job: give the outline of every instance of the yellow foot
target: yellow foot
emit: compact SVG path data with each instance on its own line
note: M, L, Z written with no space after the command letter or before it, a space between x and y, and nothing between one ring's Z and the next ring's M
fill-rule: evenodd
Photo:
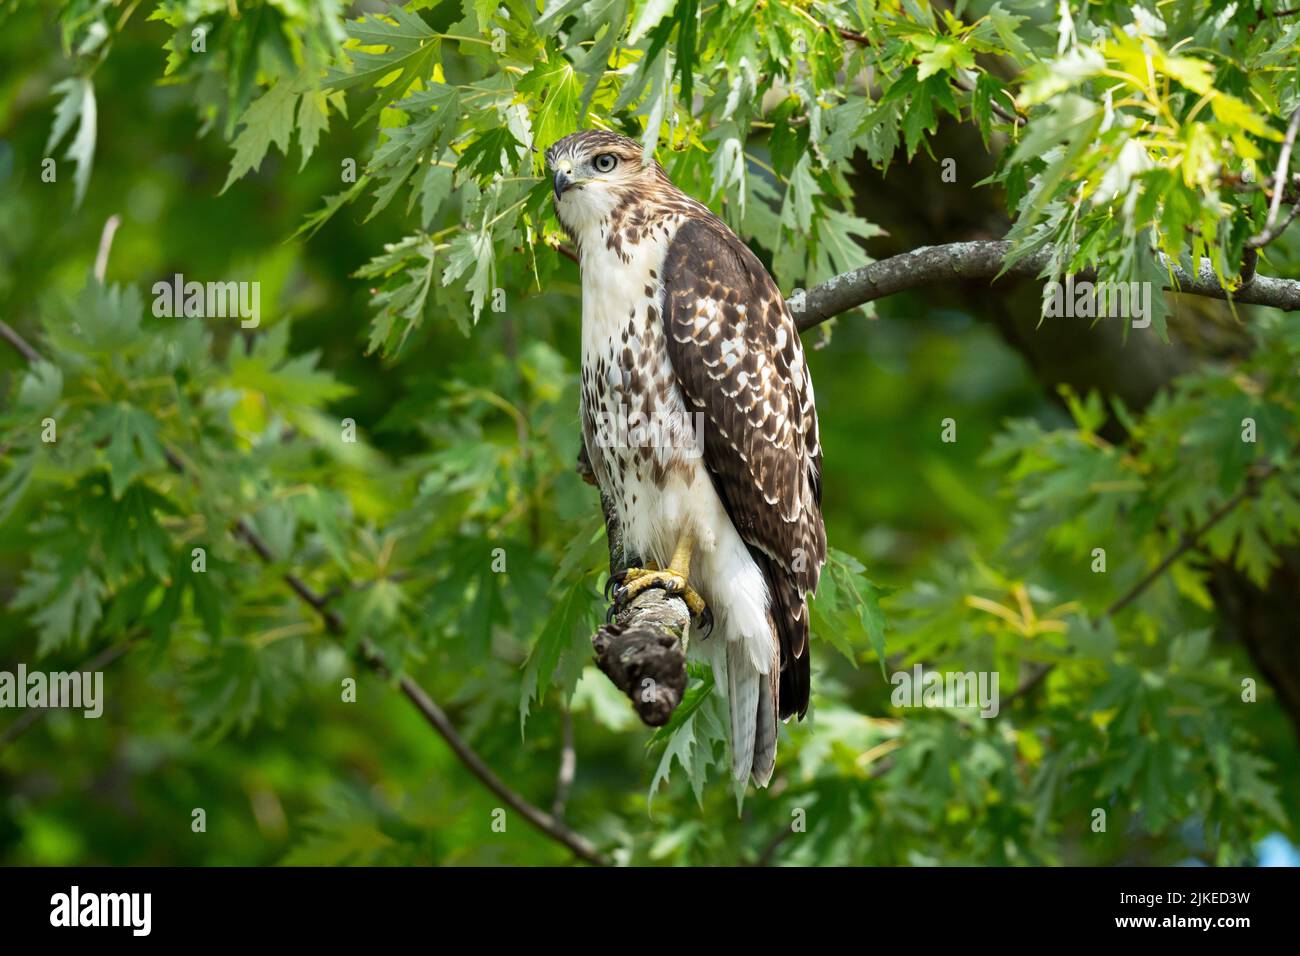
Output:
M615 604L626 604L649 588L659 587L671 595L682 597L691 613L707 631L712 629L712 615L701 596L687 582L685 576L671 569L661 570L650 568L628 568L610 578L614 583L613 596Z
M604 595L607 600L613 600L616 589L627 582L645 574L658 570L656 564L647 562L647 567L626 568L621 571L613 573L608 577L604 586Z

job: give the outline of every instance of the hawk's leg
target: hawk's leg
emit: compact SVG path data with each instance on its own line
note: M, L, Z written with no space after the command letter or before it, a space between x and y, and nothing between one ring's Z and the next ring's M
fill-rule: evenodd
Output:
M712 615L703 599L688 583L691 559L695 543L694 535L688 531L680 537L667 568L659 569L652 567L630 567L612 576L611 580L615 582L614 597L616 604L624 604L649 588L658 587L675 596L681 596L692 615L707 632L712 629Z

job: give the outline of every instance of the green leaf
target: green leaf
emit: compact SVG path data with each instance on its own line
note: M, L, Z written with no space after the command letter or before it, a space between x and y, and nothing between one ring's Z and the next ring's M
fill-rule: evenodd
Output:
M108 466L113 498L120 499L127 487L137 476L164 466L165 457L157 423L152 414L126 403L118 402L103 406L96 410L87 430L86 440L104 445L104 456Z
M69 77L55 85L53 91L63 95L56 107L54 122L44 151L50 155L70 130L74 121L79 120L76 134L69 143L64 157L77 163L74 178L76 206L80 206L86 194L96 148L97 114L94 86L88 77Z
M23 498L31 478L36 461L35 451L17 456L12 465L0 480L0 526L4 523Z
M308 91L300 95L297 122L301 152L300 170L304 168L318 144L321 133L328 130L328 94L320 91Z
M675 0L646 0L641 5L632 19L627 38L627 44L632 45L637 43L668 14L676 7Z
M783 199L781 214L782 224L805 235L811 231L816 198L821 194L821 190L812 174L810 154L805 154L796 165L791 175L789 185Z
M281 406L315 408L353 393L352 387L337 381L331 373L317 369L319 352L308 352L290 358L286 357L290 323L284 320L243 348L232 351L229 363L229 380L232 385L259 392Z
M424 318L428 297L433 286L436 252L434 243L427 236L415 235L385 246L382 254L373 258L355 274L362 278L384 278L383 286L372 290L371 307L376 310L369 341L369 350L381 349L386 354L396 354L412 331L420 327Z
M379 88L376 98L366 113L364 119L377 114L382 107L400 97L418 80L430 79L440 46L439 38L418 15L397 4L391 4L385 14L371 14L363 19L348 21L346 28L348 36L359 45L387 47L381 54L351 47L346 50L353 69L349 71L331 67L325 79L325 85L336 90L344 90L363 85Z
M676 67L679 80L680 100L688 110L692 108L693 100L694 72L697 56L697 37L699 10L699 0L683 0L677 6L675 13L678 37L676 51Z
M37 656L43 657L60 649L72 642L84 645L101 616L106 589L99 577L77 559L62 567L47 553L38 558L34 567L24 572L22 584L15 594L11 606L16 609L36 609L31 618L38 635Z
M443 285L449 284L474 267L465 286L471 297L471 306L476 321L494 285L495 267L494 247L491 229L479 232L461 233L452 240L448 256L448 264L443 272L441 280Z
M533 114L533 134L534 164L539 169L544 163L544 151L560 139L578 128L582 102L582 83L573 66L556 52L549 61L536 63L532 70L518 81L519 90L532 96L542 103Z
M693 777L694 762L693 755L696 745L696 732L695 728L696 714L694 710L673 730L650 783L647 795L647 810L652 811L654 797L661 783L666 782L669 778L673 760L677 761L688 775Z
M348 190L325 197L325 204L321 209L307 215L302 223L290 238L307 239L314 235L337 211L357 197L369 183L369 178L363 175Z
M30 366L23 376L17 399L17 405L36 414L53 411L62 394L63 388L63 373L56 365L44 360L39 360Z
M340 493L332 490L312 486L290 499L298 518L316 528L328 552L345 574L352 574L352 565L348 552L348 528L350 511L346 497Z
M468 145L461 154L456 167L457 174L475 178L484 186L488 185L497 175L513 171L516 159L524 148L508 127L502 126L487 131Z
M283 154L287 155L294 124L297 99L288 80L280 79L257 99L253 101L240 119L242 129L233 144L235 152L226 181L222 188L222 194L237 180L251 170L258 169L270 146L273 142ZM304 163L308 152L304 146Z
M595 598L586 579L579 577L572 582L557 601L526 661L519 699L520 730L522 737L532 701L543 702L546 688L561 674L564 657L576 655L584 663L591 658L589 638L595 627ZM561 688L565 695L572 694L578 674L570 667L569 678Z

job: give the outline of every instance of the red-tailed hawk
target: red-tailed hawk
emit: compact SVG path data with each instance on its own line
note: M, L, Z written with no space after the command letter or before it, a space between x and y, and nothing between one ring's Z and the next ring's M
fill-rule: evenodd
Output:
M778 719L806 714L810 676L806 595L816 587L826 548L820 501L821 452L813 390L795 323L774 281L751 250L718 217L673 185L657 161L645 162L639 143L605 131L580 131L548 149L557 218L578 246L582 281L581 421L586 450L601 491L610 500L622 527L624 550L641 564L618 575L620 601L654 585L683 593L696 618L712 618L711 637L692 644L708 658L729 707L733 777L766 786L775 764Z

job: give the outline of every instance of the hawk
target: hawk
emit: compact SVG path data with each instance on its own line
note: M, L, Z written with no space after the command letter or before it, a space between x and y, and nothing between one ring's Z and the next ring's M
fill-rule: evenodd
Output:
M651 586L682 595L697 622L710 627L710 638L700 643L728 702L733 778L766 787L775 766L778 720L807 713L810 684L808 593L815 590L827 548L821 512L821 453L813 389L795 322L777 286L755 254L707 207L678 190L655 160L644 160L640 143L610 132L587 129L562 138L547 151L557 217L577 247L582 282L581 421L585 448L601 492L612 505L623 532L624 553L640 564L617 573L616 601L623 602Z

